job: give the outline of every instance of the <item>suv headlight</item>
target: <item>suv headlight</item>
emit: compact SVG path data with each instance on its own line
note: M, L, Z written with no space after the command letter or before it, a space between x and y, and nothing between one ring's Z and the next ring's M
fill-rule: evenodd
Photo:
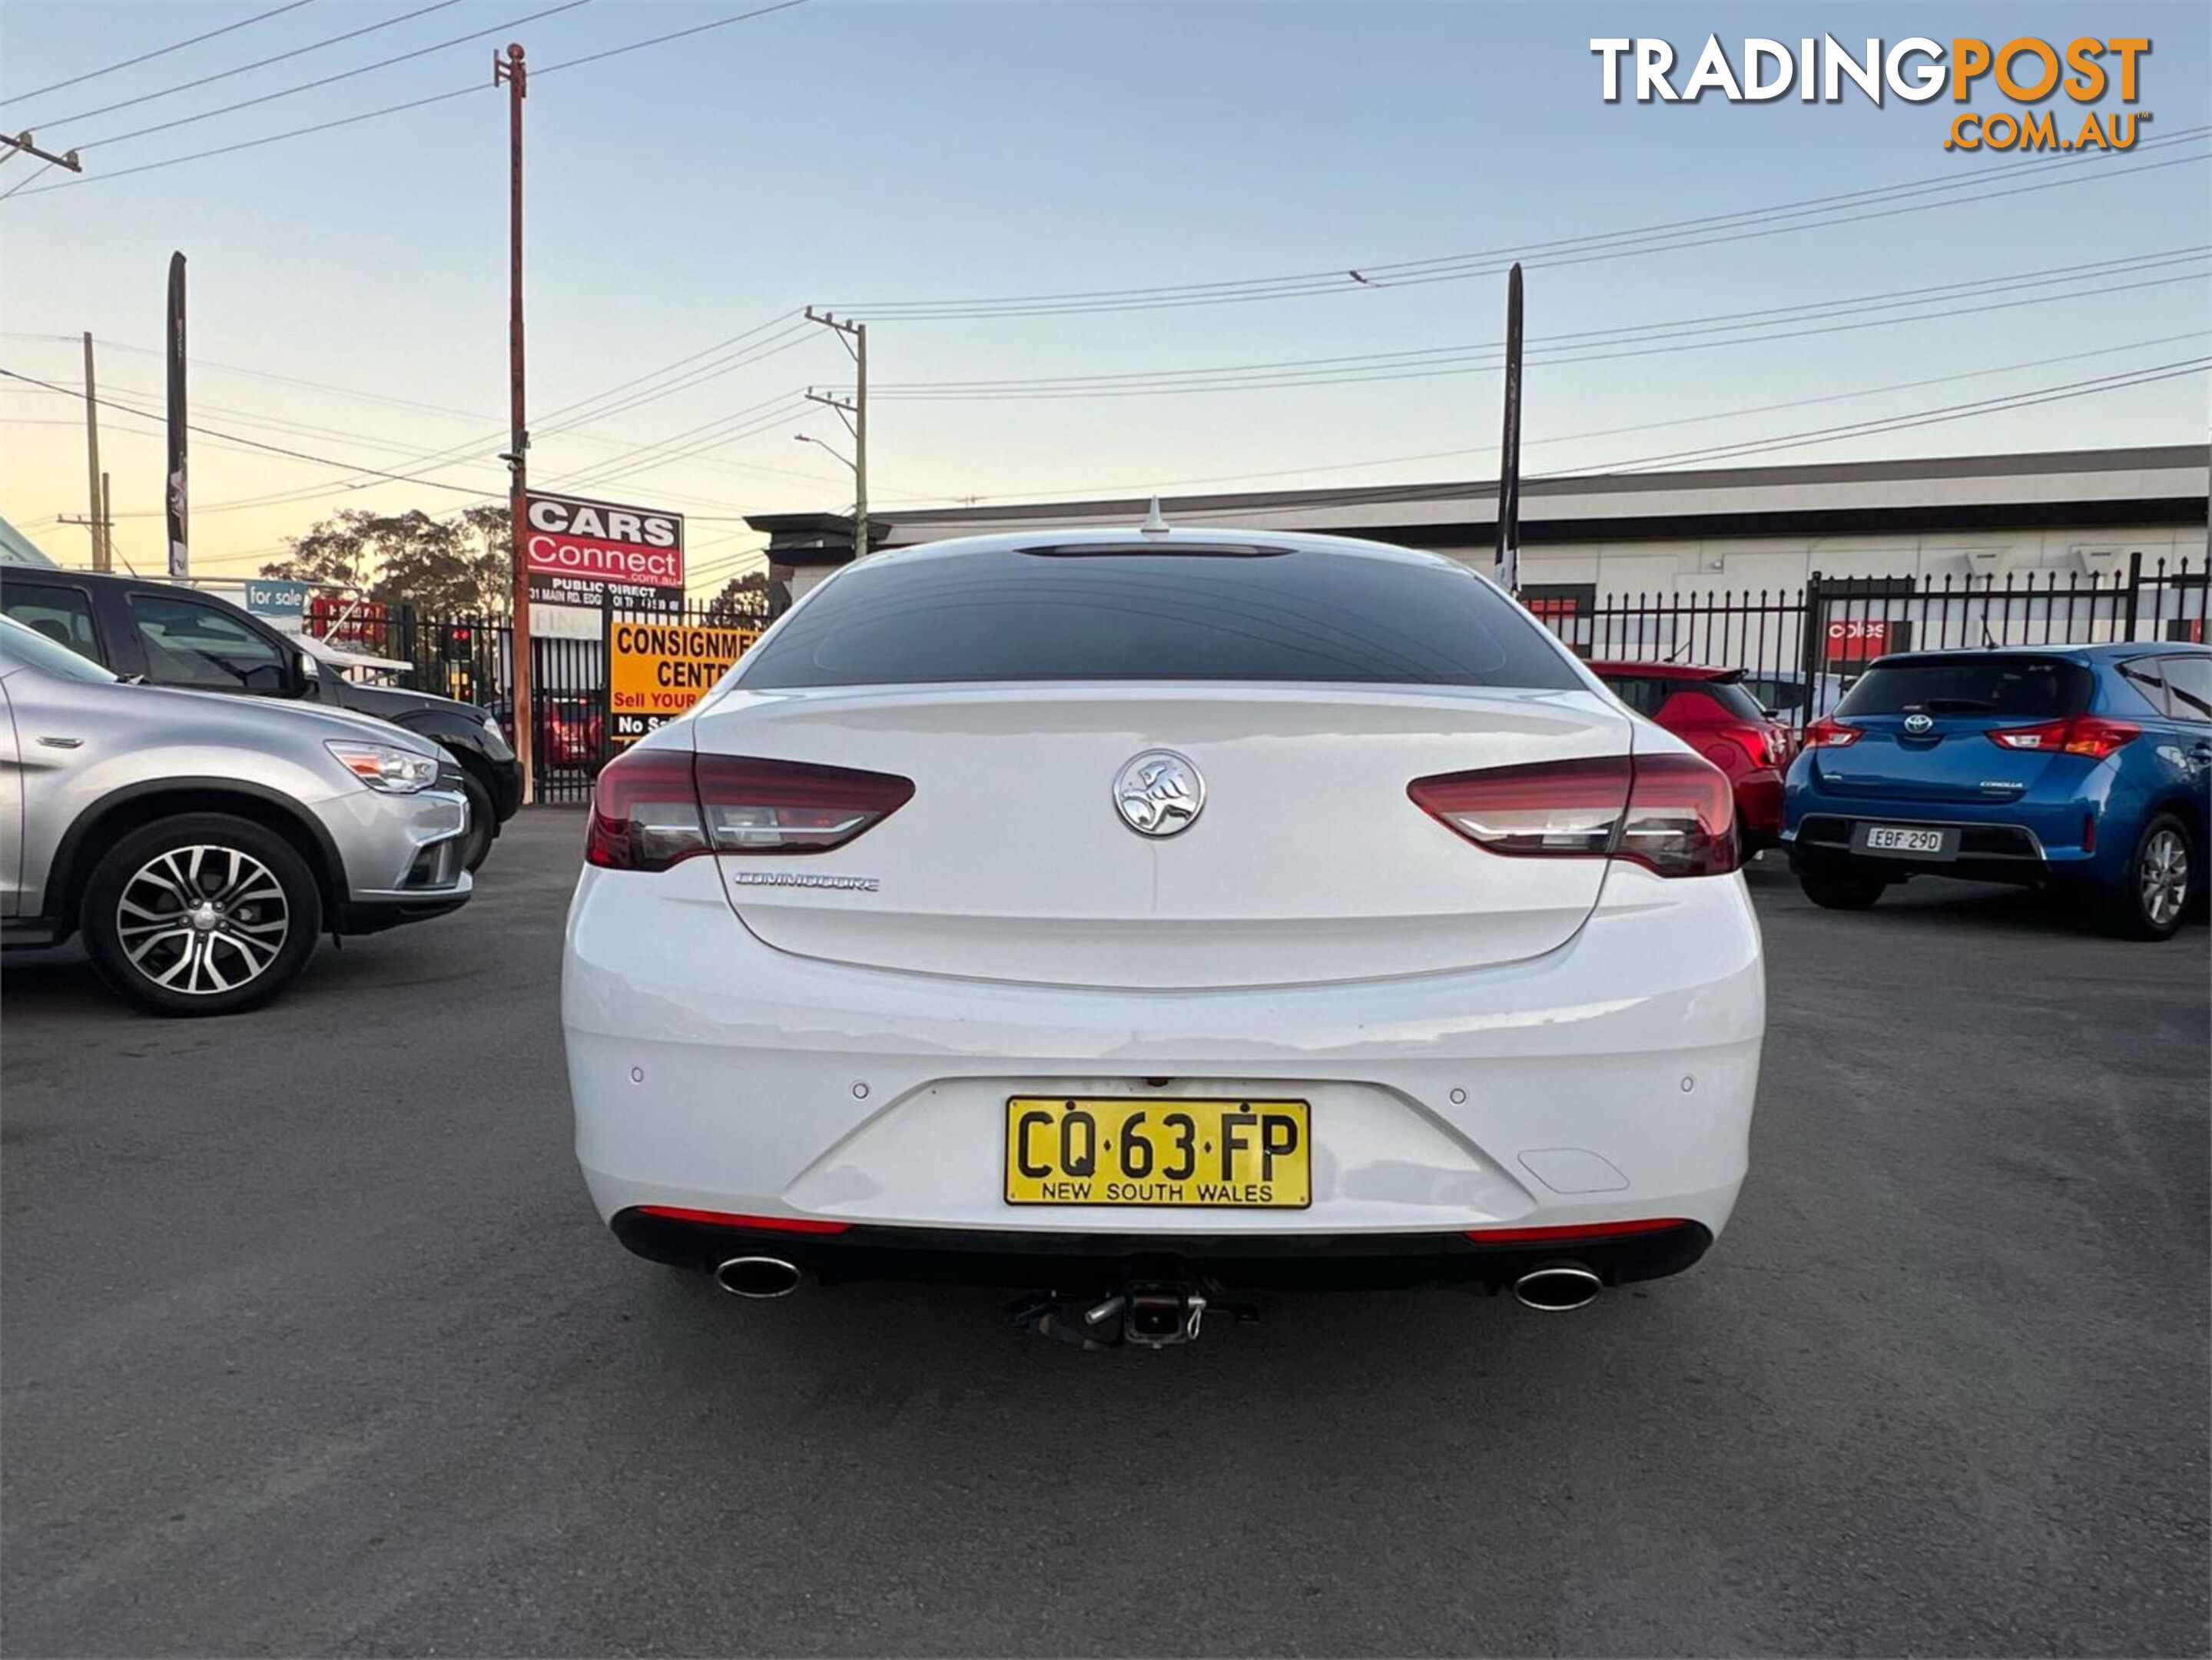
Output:
M422 790L436 781L440 763L435 757L382 744L335 740L328 740L325 747L347 769L371 788L387 793L411 794Z

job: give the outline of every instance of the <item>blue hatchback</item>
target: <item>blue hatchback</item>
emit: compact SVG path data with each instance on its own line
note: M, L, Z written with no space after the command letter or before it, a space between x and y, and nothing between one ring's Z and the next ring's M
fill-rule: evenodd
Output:
M1829 715L1812 723L1785 781L1784 842L1807 896L1826 908L1858 909L1875 904L1886 886L1918 874L2066 887L2088 898L2113 932L2154 940L2172 936L2197 886L2212 807L2212 648L2197 645L2137 643L1906 654L1879 658Z

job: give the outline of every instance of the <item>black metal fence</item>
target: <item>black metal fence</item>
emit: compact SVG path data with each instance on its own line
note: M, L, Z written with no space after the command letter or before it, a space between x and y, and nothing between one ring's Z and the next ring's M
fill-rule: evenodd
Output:
M532 763L535 800L556 806L587 804L594 777L612 751L605 640L611 623L632 621L724 627L759 625L757 618L690 606L678 613L582 615L586 631L572 634L575 612L558 623L541 614L531 643L533 723ZM483 706L514 739L512 624L505 617L436 618L404 608L387 616L349 622L330 642L337 647L407 666L387 672L401 684Z
M1528 584L1522 596L1531 610L1580 655L1593 661L1690 663L1742 669L1753 693L1796 727L1828 709L1872 660L1891 651L2207 638L2207 580L2203 565L2135 558L2111 573L2040 572L1941 578L1812 575L1803 588L1600 595L1595 584ZM540 632L532 642L535 795L539 801L581 806L612 748L605 630L609 621L632 620L720 626L757 626L759 619L693 607L677 616L592 618L583 638ZM485 706L512 733L512 629L504 618L425 618L403 609L398 614L349 624L333 643L409 666L396 672L403 684Z
M1890 652L2206 638L2206 574L2203 565L2160 561L2146 566L2138 556L2112 572L2027 572L1922 579L1911 576L1836 577L1814 573L1802 589L1598 595L1594 585L1532 585L1523 590L1524 603L1581 656L1599 662L1695 664L1741 669L1761 702L1797 726L1827 710L1873 660Z

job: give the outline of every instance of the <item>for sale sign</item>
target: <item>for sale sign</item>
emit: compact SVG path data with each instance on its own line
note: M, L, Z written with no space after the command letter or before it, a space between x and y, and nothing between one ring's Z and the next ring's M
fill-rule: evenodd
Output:
M759 636L757 629L611 621L608 631L609 738L614 747L623 747L693 707Z
M533 601L655 611L680 610L684 593L684 520L678 514L534 492L526 496L524 555Z

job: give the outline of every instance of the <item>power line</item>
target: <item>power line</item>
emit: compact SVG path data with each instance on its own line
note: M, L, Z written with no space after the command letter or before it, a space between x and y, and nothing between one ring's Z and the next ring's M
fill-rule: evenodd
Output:
M2100 153L2077 153L2039 168L2038 179L2006 189L1986 189L2017 173L2011 163L1960 174L1916 179L1789 203L1475 253L1352 269L1231 282L933 301L878 301L837 307L881 320L955 320L1154 309L1358 292L1498 274L1516 261L1532 266L1557 267L1690 246L1703 246L2000 198L2203 161L2201 155L2123 167ZM2140 153L2203 141L2212 126L2198 126L2145 142L2134 148ZM1865 213L1831 213L1829 210L1910 195L1936 198ZM1711 234L1751 220L1755 227L1720 235ZM1800 223L1773 224L1779 218L1799 218Z
M590 410L577 421L555 429L617 452L590 465L593 473L619 471L623 458L641 452L656 451L736 417L726 416L682 432L643 443L629 443L580 429L603 417L678 392L775 353L762 352L712 364L675 386L658 389L612 407L592 410L589 407L620 392L682 368L735 344L744 343L798 313L793 310L652 371L556 410ZM365 434L257 416L256 412L208 404L205 409L237 417L247 423L318 437L335 438L404 454L405 481L410 482L454 465L489 465L483 453L504 436L489 433L439 450L411 451ZM422 410L489 425L489 418L477 414L240 366L196 360L195 368L211 369L413 410ZM342 481L338 484L273 492L230 502L195 504L197 512L214 512L248 507L271 506L324 496L347 487ZM825 476L732 461L706 461L708 466L806 479L811 482L829 482ZM1 337L52 344L75 344L75 337L21 331L0 331ZM116 349L146 356L161 356L150 349L112 342ZM154 400L157 394L128 389L125 395ZM802 324L797 332L803 337L808 333Z
M796 423L811 411L797 392L788 392L706 425L724 429L701 438L687 448L678 448L655 456L652 453L690 435L678 435L658 446L642 447L641 453L598 464L568 479L568 488L586 488L623 474L641 472L694 457L710 450Z
M532 74L542 76L735 24L807 3L809 0L777 0L777 3L700 25L580 57L533 70Z
M678 381L595 410L589 407L625 389L659 377L721 348L712 347L602 392L553 410L556 417L564 410L588 410L570 421L534 429L533 435L539 438L578 432L592 442L609 443L613 441L580 433L581 429L770 357L799 343L808 331L801 325L759 344L769 350L748 349L750 353L708 367ZM495 435L478 437L416 456L413 465L422 470L416 477L472 461L471 453L503 440ZM742 341L782 319L775 319L732 338ZM630 450L657 447L667 440L629 447ZM605 466L605 459L592 467L595 473Z
M1523 447L1531 448L1715 422L1893 393L2036 368L2203 338L2203 331L2191 331L2086 350L1870 387L1622 426L1526 439ZM1105 498L1123 492L1157 494L1168 489L1269 479L1494 454L1496 445L1487 444L1345 462L1329 462L1231 474L1144 480L1044 492L1048 497ZM975 505L1042 498L1012 493L963 498Z
M616 457L605 458L584 470L589 477L605 477L656 453L674 449L712 429L726 429L741 426L752 419L770 411L780 411L794 406L801 393L796 389L788 389L741 410L709 420L652 442L632 446Z
M115 179L199 160L234 153L449 100L483 91L481 84L472 84L350 116L335 119L288 131L120 169L112 169L45 185L25 193L33 196L82 184Z
M251 378L395 407L488 424L491 418L481 414L356 388L193 356L191 367L195 374L210 371ZM0 338L75 346L79 337L0 330ZM164 350L102 339L101 349L149 357L166 358Z
M1730 459L1744 454L1768 453L1851 437L1901 430L2015 410L2205 373L2212 365L2212 356L2183 360L2042 389L1932 410L1907 416L1814 429L1778 438L1674 453L1610 465L1604 471L1614 474L1678 465L1686 460ZM1573 477L1590 471L1584 469L1548 477Z
M1778 325L1747 325L1729 331L1730 338L1683 337L1657 342L1621 343L1620 349L1578 350L1531 354L1531 362L1557 367L1622 360L1887 327L2088 299L2206 279L2207 272L2191 271L2072 292L2042 295L1808 327L1796 319ZM1173 395L1395 381L1490 372L1501 367L1494 350L1470 347L1459 360L1358 373L1344 372L1304 376L1275 374L1211 384L1165 383L1153 386L1030 392L882 393L905 401L1009 401Z
M3 192L0 192L0 200L4 200L21 191L33 180L58 163L51 159L41 160L40 165Z
M49 118L40 124L48 126L63 126L102 114L155 100L283 62L333 45L339 44L459 3L460 0L434 0L418 9L312 42L264 58L64 117Z
M733 357L703 367L668 385L593 409L572 419L538 429L536 435L549 436L597 423L696 386L706 381L782 354L812 337L811 330L802 322L796 322ZM610 394L600 394L600 398L586 399L579 408L598 402Z
M2118 374L1935 409L1907 412L1843 427L1817 429L1660 455L1616 459L1559 472L1529 476L1528 482L1565 480L1637 472L1663 466L1682 471L1686 464L1703 460L1729 459L1995 414L2039 404L2069 400L2199 374L2212 368L2212 358L2197 358L2149 366ZM1286 506L1301 509L1430 500L1466 496L1471 488L1462 482L1430 486L1380 486L1305 496ZM1184 508L1175 514L1182 521L1248 516L1255 508L1248 504L1234 508Z
M483 82L347 116L191 153L46 185L25 193L34 196L72 185L121 178L260 147L416 109L483 91ZM805 0L781 0L780 3L694 27L532 70L533 75L541 76L702 31L744 21L801 3ZM501 26L502 29L515 27L511 23Z
M1753 323L1867 309L1897 309L1920 301L1939 303L1992 289L2006 290L2077 282L2112 271L2137 271L2202 259L2212 252L2210 243L2095 261L1785 306L1709 314L1659 322L1530 337L1531 349L1559 348L1659 334L1677 337L1683 331L1730 331ZM1189 380L1210 380L1312 369L1334 373L1419 364L1502 350L1502 340L1387 352L1104 374L966 381L886 383L877 389L884 397L928 395L988 395L1006 392L1070 392L1128 386L1146 390Z
M462 486L439 483L433 481L406 479L403 476L282 447L193 423L186 423L189 430L217 440L293 459L405 482L427 482L434 487L482 497L485 492ZM83 392L0 367L0 376L82 398ZM97 404L155 422L164 418L103 396L92 400Z
M287 3L223 27L131 58L18 94L8 100L12 104L104 76L234 32L312 3L314 0L287 0Z
M562 0L557 3L499 24L437 42L380 60L218 107L88 142L77 147L80 150L106 146L158 133L319 88L493 35L507 33L527 23L579 8L592 0Z
M770 319L718 343L593 395L549 410L548 418L557 417L599 402L734 345L789 319L799 318L799 308L794 307Z

